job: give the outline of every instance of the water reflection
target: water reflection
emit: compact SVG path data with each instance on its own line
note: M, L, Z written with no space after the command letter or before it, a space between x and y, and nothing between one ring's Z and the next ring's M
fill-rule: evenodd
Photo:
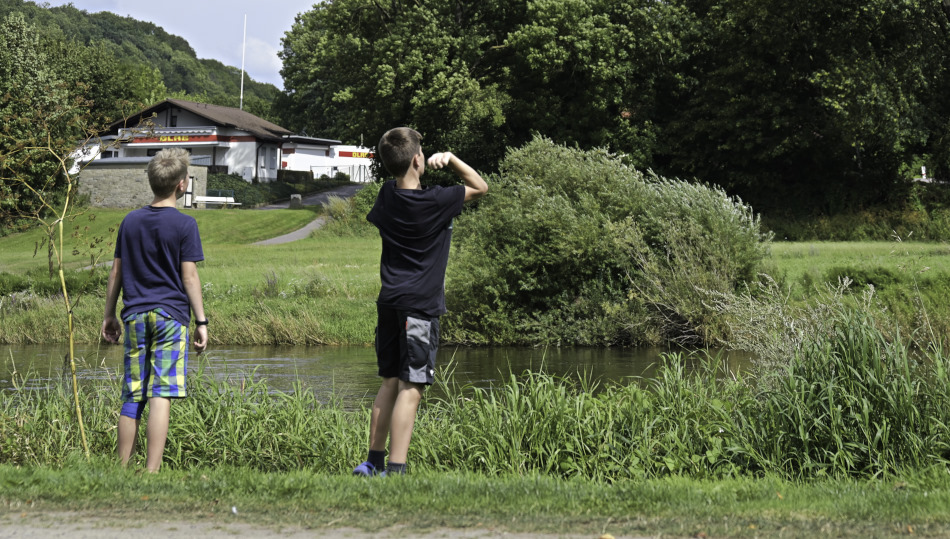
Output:
M239 383L242 378L265 379L270 390L293 391L297 382L305 389L314 391L320 401L326 402L333 398L340 399L347 408L371 403L379 386L373 348L360 346L304 347L241 346L237 347L214 347L198 358L193 355L189 365L190 373L202 368L219 380L228 379ZM506 381L511 374L520 375L526 371L540 371L576 379L583 376L604 383L627 383L636 376L648 379L654 375L663 348L563 348L559 349L509 348L470 348L445 346L439 351L438 362L452 383L486 388ZM63 361L67 345L0 345L0 390L44 389L64 376ZM77 375L81 381L118 379L122 363L122 346L93 345L76 347ZM731 355L726 358L733 371L745 369L751 360L744 355Z

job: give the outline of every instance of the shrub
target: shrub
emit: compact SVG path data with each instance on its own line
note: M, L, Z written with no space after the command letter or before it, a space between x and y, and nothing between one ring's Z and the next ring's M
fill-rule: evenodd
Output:
M458 220L456 252L450 260L446 291L450 312L445 318L445 340L472 343L597 345L711 339L720 330L703 299L714 291L733 291L754 279L769 244L750 208L717 189L644 174L624 164L620 158L601 150L583 151L556 145L545 138L536 138L521 149L511 150L501 164L498 177L489 178L490 194Z
M347 199L342 199L338 197L329 197L327 205L327 214L330 219L325 226L321 229L321 233L326 233L341 236L361 236L376 235L376 228L365 219L374 204L382 183L369 183L353 196Z
M208 190L215 190L221 189L234 191L235 201L241 203L240 209L246 209L272 202L289 199L292 194L307 194L343 184L348 183L348 178L345 174L339 175L332 179L326 176L314 180L310 172L292 171L280 171L285 173L278 175L278 181L266 183L249 183L239 176L227 174L212 174L208 176Z
M280 169L277 174L277 179L279 182L290 183L304 183L313 179L313 174L308 171L303 171Z
M239 176L226 174L208 174L207 190L233 190L235 201L243 204L238 208L253 208L254 206L266 203L270 201L271 197L266 187L262 184L253 184L246 181Z

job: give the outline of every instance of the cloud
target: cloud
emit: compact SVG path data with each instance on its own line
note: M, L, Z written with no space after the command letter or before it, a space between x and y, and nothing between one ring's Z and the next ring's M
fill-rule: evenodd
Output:
M272 83L281 88L282 82L278 74L283 64L277 56L278 50L274 45L259 38L249 36L247 39L245 61L246 71L254 76L255 80Z

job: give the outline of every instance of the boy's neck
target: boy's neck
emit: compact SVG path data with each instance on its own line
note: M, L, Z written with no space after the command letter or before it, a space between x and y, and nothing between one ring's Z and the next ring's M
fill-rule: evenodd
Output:
M396 187L400 189L415 190L423 189L421 183L418 173L417 175L414 170L410 169L405 175L396 178Z
M185 193L185 181L181 180L177 185L175 190L163 197L156 195L150 205L152 207L176 207L178 198Z
M152 207L177 207L177 193L173 193L167 197L163 197L155 196L153 200L150 205Z
M404 177L396 180L396 186L398 189L411 190L417 190L421 189L421 182L417 179L411 180Z

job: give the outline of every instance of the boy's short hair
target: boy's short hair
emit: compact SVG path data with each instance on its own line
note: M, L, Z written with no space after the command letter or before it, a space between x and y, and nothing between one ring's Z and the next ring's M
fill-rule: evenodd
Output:
M147 167L147 173L150 186L155 195L163 197L170 195L175 189L179 181L187 176L190 159L190 153L182 148L175 147L162 149L151 159Z
M392 128L382 135L377 148L381 159L387 170L396 177L403 177L411 166L412 160L421 150L421 141L422 137L416 130L406 127Z

